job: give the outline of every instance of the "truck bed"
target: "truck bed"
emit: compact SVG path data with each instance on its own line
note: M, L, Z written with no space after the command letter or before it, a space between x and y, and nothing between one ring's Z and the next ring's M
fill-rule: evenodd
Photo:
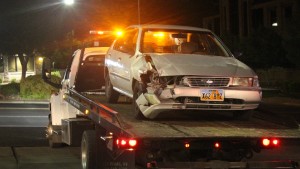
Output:
M300 130L298 125L295 127L290 127L290 125L284 125L291 123L282 119L277 119L271 114L267 114L257 111L255 113L253 118L249 121L240 121L232 119L231 113L225 112L212 112L208 111L206 112L188 111L168 112L161 115L156 120L139 120L135 119L132 110L132 106L130 102L126 101L116 104L108 104L104 96L94 96L88 95L89 98L98 103L106 106L117 112L117 115L123 125L124 130L133 137L138 138L167 138L222 138L257 138L266 137L289 138L300 138Z

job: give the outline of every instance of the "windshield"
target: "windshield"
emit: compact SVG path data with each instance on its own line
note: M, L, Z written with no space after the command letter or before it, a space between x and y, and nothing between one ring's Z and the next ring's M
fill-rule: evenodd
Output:
M158 30L153 29L144 31L143 36L142 44L141 48L143 53L174 53L191 54L195 54L215 56L221 56L228 57L229 55L218 39L210 32L193 31L177 30L162 30L164 31Z

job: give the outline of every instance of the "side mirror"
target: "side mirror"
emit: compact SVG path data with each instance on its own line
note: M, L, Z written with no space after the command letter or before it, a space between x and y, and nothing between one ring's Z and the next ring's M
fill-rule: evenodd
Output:
M42 77L44 81L48 81L47 80L51 81L51 60L49 58L45 58L43 59L42 68Z
M52 71L52 64L53 66L51 59L47 58L45 58L43 59L42 68L42 77L44 81L45 82L54 87L58 89L61 88L61 84L53 82L51 73Z

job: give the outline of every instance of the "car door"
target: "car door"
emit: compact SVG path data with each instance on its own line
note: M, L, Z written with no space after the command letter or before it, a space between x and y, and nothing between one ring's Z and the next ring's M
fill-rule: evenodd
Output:
M122 93L126 95L131 96L130 92L131 90L131 76L130 72L131 64L132 60L136 54L136 46L138 33L138 29L134 28L129 28L131 29L127 29L123 36L116 41L112 51L111 52L111 60L114 60L114 65L113 69L115 78L113 84L113 86L119 89Z

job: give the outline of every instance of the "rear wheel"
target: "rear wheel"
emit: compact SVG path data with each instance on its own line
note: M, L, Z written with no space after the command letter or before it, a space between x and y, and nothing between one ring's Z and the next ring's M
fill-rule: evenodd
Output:
M118 99L120 94L116 91L113 89L113 85L111 83L109 76L109 74L107 74L105 78L105 94L107 99L109 103L117 103Z
M253 110L245 110L241 111L237 111L233 112L233 117L237 120L248 121L252 118L253 112L254 114Z
M95 169L96 167L96 132L93 130L84 131L84 132L82 136L81 147L81 160L82 168L85 169Z
M142 120L147 118L142 114L142 112L140 110L140 109L137 103L136 102L137 98L143 93L142 84L138 83L140 82L136 82L134 83L133 94L133 98L132 103L133 107L134 115L136 118L137 119Z

